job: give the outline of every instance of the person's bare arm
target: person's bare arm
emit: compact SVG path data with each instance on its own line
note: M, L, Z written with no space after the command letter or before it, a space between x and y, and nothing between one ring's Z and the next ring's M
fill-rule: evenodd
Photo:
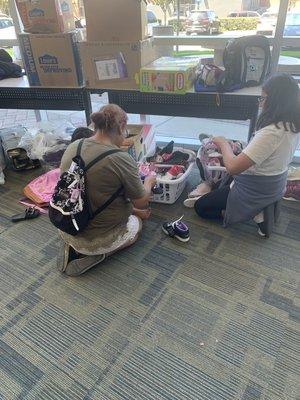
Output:
M221 137L214 137L213 141L219 148L222 154L224 166L226 167L227 172L231 175L237 175L245 171L255 164L246 154L242 153L237 156L235 156L230 145L225 138Z
M152 187L154 187L156 183L156 177L150 176L145 179L144 184L145 194L142 198L136 199L131 199L132 205L133 203L134 208L140 209L144 209L148 207L149 205L149 200L151 195L152 189Z

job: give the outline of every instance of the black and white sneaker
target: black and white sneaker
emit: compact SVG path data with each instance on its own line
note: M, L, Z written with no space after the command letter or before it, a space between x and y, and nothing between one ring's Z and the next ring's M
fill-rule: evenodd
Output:
M182 221L183 215L181 218L173 222L166 222L162 225L162 229L165 234L169 236L177 239L182 242L188 242L190 239L189 229L187 225L183 222Z
M258 229L258 233L261 237L265 237L267 236L266 234L266 230L265 223L263 222L259 223L257 223Z

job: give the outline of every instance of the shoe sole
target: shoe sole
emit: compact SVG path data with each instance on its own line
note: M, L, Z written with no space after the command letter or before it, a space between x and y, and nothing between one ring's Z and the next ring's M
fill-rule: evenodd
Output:
M175 238L180 241L185 243L189 241L190 239L190 237L186 238L182 238L177 235L174 235L174 239ZM162 227L162 231L168 236L171 237L167 231L167 230L164 229L164 227Z
M188 198L186 200L185 199L183 203L185 207L189 208L193 208L196 202L201 196L198 197Z
M68 264L65 270L66 275L70 276L71 277L75 277L79 276L83 274L92 268L96 266L100 263L104 261L106 257L104 253L101 258L97 259L93 264L90 264L85 267L79 271L71 274L67 272L67 268L69 267L69 268L77 264L78 260L80 263L80 259L77 259L68 263Z
M292 197L283 197L284 200L296 202L298 201L299 203L300 200L298 200Z
M259 229L258 228L258 233L260 237L266 238L266 234L265 234Z
M57 258L57 267L60 272L65 272L68 263L69 249L68 245L64 244L62 244L59 249L58 251Z

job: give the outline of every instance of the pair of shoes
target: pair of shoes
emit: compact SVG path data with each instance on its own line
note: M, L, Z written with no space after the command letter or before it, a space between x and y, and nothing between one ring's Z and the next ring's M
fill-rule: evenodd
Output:
M171 222L166 222L162 225L162 229L165 234L173 238L175 238L182 242L188 242L190 239L189 229L187 225L183 222L182 221L183 215L181 218L175 221Z

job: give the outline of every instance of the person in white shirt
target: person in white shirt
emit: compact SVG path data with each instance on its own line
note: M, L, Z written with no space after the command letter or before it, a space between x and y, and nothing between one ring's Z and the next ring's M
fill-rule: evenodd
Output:
M261 211L269 205L281 199L286 188L288 166L291 162L300 141L300 93L298 85L294 78L286 74L278 74L269 78L262 87L262 93L259 101L262 110L257 123L257 130L252 139L240 155L235 156L229 144L224 137L214 137L213 142L218 146L223 157L223 162L229 174L233 176L233 184L213 191L201 197L195 204L196 213L202 218L211 219L223 218L225 227L234 223L247 221L254 218L259 226L259 233L264 235L264 225Z

